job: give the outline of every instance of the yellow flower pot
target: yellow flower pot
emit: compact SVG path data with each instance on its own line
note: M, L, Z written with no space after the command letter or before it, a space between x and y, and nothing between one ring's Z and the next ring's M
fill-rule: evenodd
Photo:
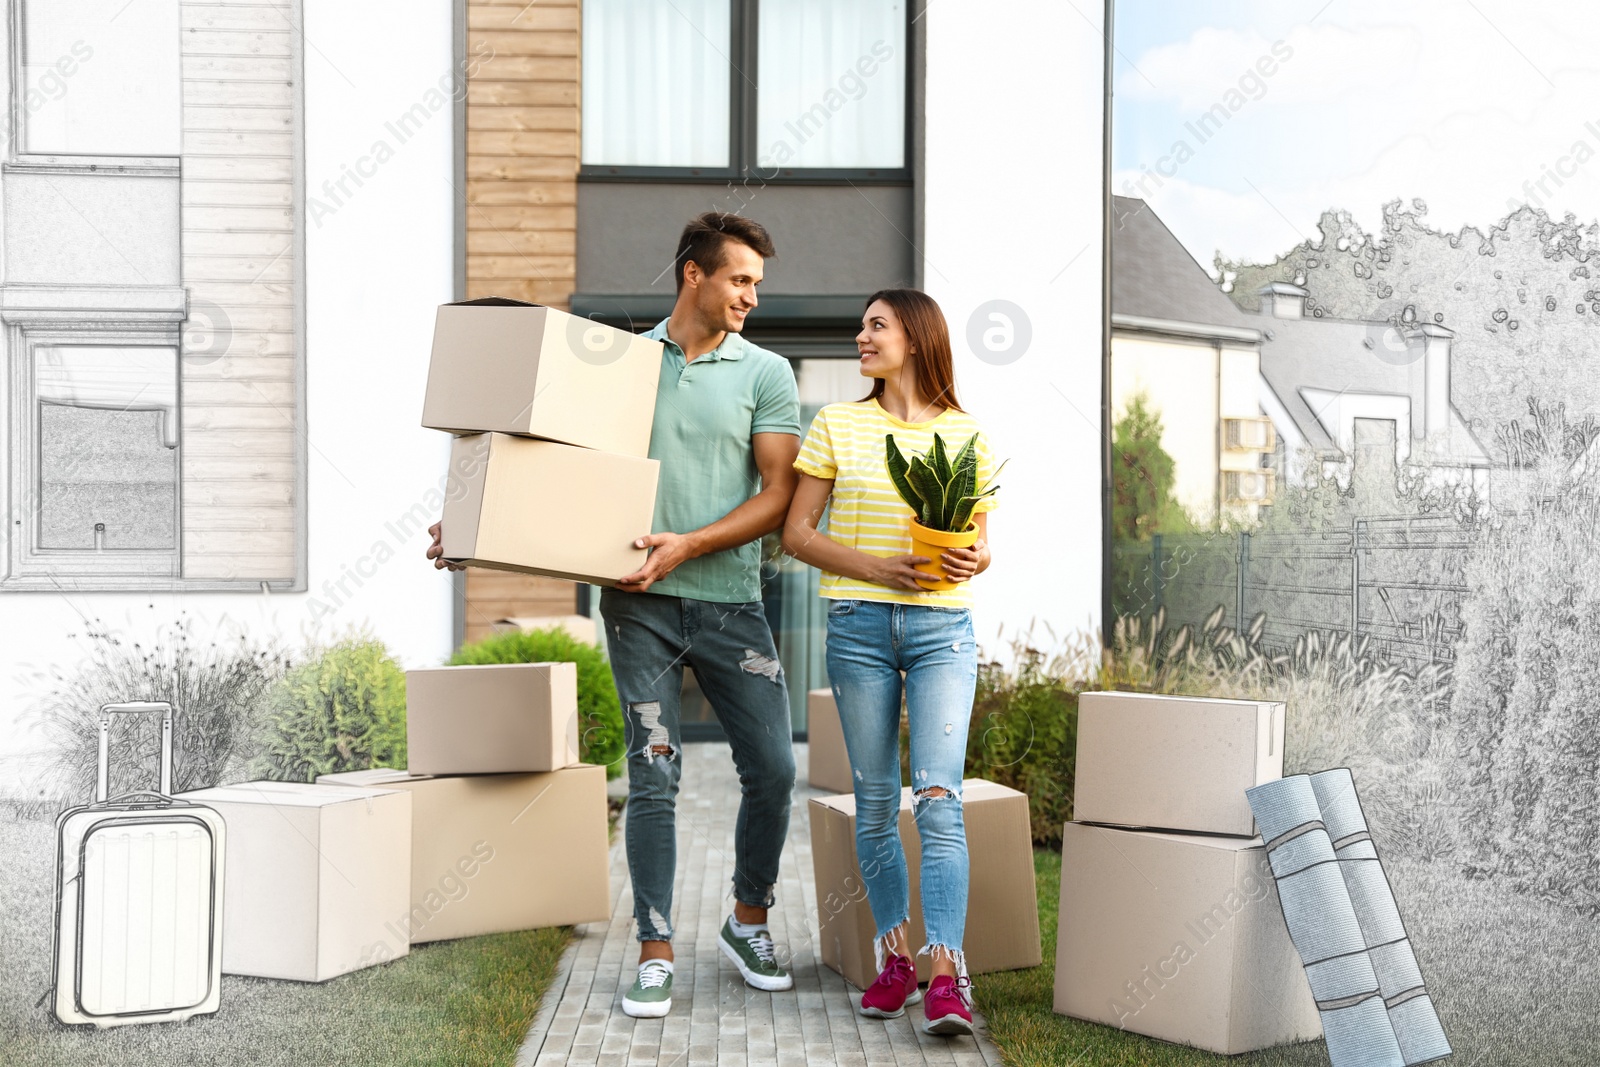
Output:
M965 531L954 533L930 529L920 524L915 518L910 521L911 554L928 557L931 562L916 565L916 569L933 576L927 580L918 579L919 584L929 591L949 590L957 588L961 583L951 581L946 578L940 556L943 551L952 548L970 548L977 540L980 532L976 522L971 522Z

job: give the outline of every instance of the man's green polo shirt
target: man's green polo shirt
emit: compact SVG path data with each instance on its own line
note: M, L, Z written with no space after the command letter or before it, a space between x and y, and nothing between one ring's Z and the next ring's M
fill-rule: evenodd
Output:
M761 481L753 456L752 435L758 433L800 434L798 393L794 374L787 360L730 332L716 349L689 362L681 348L667 337L667 319L644 335L664 344L649 456L661 462L652 532L686 533L718 520L758 493ZM650 587L649 592L723 603L760 601L760 540L689 560Z

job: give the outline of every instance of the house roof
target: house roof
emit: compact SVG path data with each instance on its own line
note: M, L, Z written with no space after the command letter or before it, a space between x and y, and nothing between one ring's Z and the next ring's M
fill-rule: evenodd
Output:
M1111 270L1113 315L1236 328L1260 328L1259 318L1242 312L1182 245L1144 200L1114 195L1112 211Z
M1302 433L1314 447L1337 447L1301 391L1307 389L1343 393L1409 396L1412 364L1381 359L1376 341L1387 324L1335 319L1281 319L1268 315L1248 316L1264 331L1260 349L1260 371ZM1452 402L1445 439L1427 446L1428 459L1440 465L1488 466L1490 458Z

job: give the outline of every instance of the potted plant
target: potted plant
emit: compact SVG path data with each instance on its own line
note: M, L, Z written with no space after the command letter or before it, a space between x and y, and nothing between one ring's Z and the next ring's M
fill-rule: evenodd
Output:
M935 431L931 450L926 455L914 454L907 461L890 433L886 435L886 459L889 475L901 498L914 511L910 526L913 554L929 557L929 562L915 566L932 577L917 580L927 590L950 590L959 585L945 578L939 555L947 548L971 548L980 533L971 515L977 502L999 490L992 480L981 488L977 481L976 432L951 459L940 436Z

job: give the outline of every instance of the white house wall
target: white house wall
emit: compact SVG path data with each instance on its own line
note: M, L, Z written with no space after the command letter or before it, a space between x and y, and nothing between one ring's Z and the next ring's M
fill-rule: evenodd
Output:
M1218 488L1219 450L1218 400L1220 395L1218 350L1213 344L1137 336L1113 336L1112 404L1114 421L1122 418L1135 395L1144 394L1148 407L1162 419L1162 448L1174 460L1174 496L1197 521L1207 521L1215 515Z
M923 285L941 304L951 324L961 400L988 428L997 455L1011 460L1002 477L1002 502L990 521L995 563L975 584L977 633L985 649L994 649L997 627L1016 633L1038 618L1059 632L1098 628L1101 602L1101 382L1103 49L1101 5L1072 5L1049 0L990 4L967 1L928 4L921 16L927 24ZM1005 57L979 71L973 56Z
M302 593L0 594L0 630L6 644L0 688L0 780L15 784L9 771L40 742L28 729L32 708L52 669L72 670L90 654L84 632L97 620L140 643L187 611L203 641L234 623L256 638L278 637L297 648L306 636L366 624L411 666L441 662L452 642L449 578L424 563L425 527L437 513L448 438L418 425L435 306L452 298L451 108L432 108L452 64L450 5L439 0L394 0L377 20L363 5L304 0L304 143L307 192L321 199L324 209L306 218L306 334L308 589ZM299 19L291 5L196 5L246 20L277 11L285 24L276 37L285 41ZM409 111L415 117L402 140L388 125ZM272 186L258 188L269 209L282 207ZM220 139L214 167L231 167ZM281 398L292 374L265 390ZM269 530L261 540L277 551L282 537ZM346 179L340 195L338 180L359 169L362 183ZM258 322L257 313L241 307L241 322ZM247 195L248 181L232 191ZM215 239L227 240L224 222Z

